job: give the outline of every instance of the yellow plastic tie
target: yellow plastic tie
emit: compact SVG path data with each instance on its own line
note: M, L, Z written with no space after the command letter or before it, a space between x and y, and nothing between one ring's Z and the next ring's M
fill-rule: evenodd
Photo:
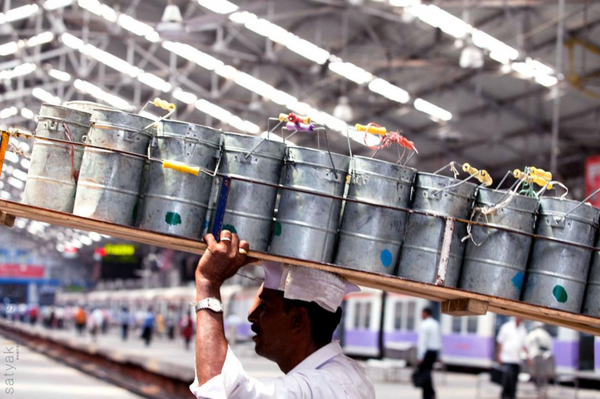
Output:
M380 135L382 136L386 136L387 132L386 128L384 127L379 127L370 125L368 128L368 132L367 130L367 126L359 124L355 124L355 130L359 132L363 132L367 131L367 133L372 134Z
M155 106L167 111L173 111L176 109L176 105L172 103L170 103L157 97L157 98L154 99L153 104Z
M525 178L524 174L521 170L515 169L513 172L513 176L517 179L524 179L530 184L535 184L541 187L545 187L547 184L547 189L549 190L553 188L553 184L548 184L552 179L552 173L533 167L529 167L529 172Z
M199 167L194 167L181 162L164 160L163 163L163 168L167 169L171 169L181 173L186 173L198 176L200 169Z
M489 187L493 184L493 180L489 174L486 170L481 170L481 171L473 167L469 164L465 162L462 166L463 171L468 173L480 182Z
M541 169L535 168L537 167L532 166L530 169L533 175L541 178L546 180L547 181L552 181L552 173L548 171L545 171Z
M278 118L280 122L285 122L289 121L288 114L282 113L280 113Z

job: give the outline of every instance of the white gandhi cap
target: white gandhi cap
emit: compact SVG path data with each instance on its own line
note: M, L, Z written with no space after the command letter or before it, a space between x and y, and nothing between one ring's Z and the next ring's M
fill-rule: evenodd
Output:
M285 264L278 262L263 261L262 265L264 269L265 278L264 283L264 288L276 290L284 292L284 298L309 302L315 302L323 308L331 312L336 312L346 294L351 292L360 291L359 287L348 282L345 278L341 277L336 274L310 268Z

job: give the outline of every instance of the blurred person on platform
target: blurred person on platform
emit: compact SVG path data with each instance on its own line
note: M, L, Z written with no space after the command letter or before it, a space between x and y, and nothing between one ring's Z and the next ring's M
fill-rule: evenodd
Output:
M181 331L181 335L184 339L185 345L186 350L189 350L191 339L194 334L193 320L187 311L186 314L182 317L180 325Z
M169 306L165 320L167 331L168 339L172 341L173 340L175 339L175 331L177 324L177 316L174 310L173 305L169 305Z
M38 316L38 310L37 306L33 305L30 306L29 315L29 320L31 325L34 326L36 324Z
M155 317L152 308L150 306L144 316L142 324L142 333L141 337L144 341L146 346L149 346L151 342L154 328L155 324Z
M532 323L532 329L526 337L525 344L529 358L529 359L533 360L536 356L542 356L552 351L552 338L550 334L546 331L544 323L536 321Z
M109 326L110 318L109 312L105 309L103 308L101 309L100 310L102 315L101 330L101 331L103 335L107 334Z
M375 392L363 366L344 355L338 341L333 341L333 334L342 317L341 303L345 294L359 289L336 274L273 262L263 262L265 277L264 283L258 290L248 316L254 336L256 354L276 362L285 375L281 377L257 379L249 376L227 343L224 331L223 305L221 301L220 289L225 280L231 277L244 265L255 260L248 258L249 244L225 229L220 235L220 243L210 233L204 237L208 247L199 262L196 272L196 301L193 305L196 311L196 378L190 389L196 398L209 399L217 398L242 399L306 398L365 399L375 398Z
M17 310L18 316L20 322L25 322L28 315L28 305L24 303L22 303L17 306Z
M501 399L516 399L519 372L520 374L521 356L522 352L526 350L526 340L527 332L522 318L516 317L510 320L501 326L496 340L497 344L496 353L498 362L501 366L502 374L502 389Z
M121 328L121 336L123 341L127 340L132 317L127 307L123 306L119 315L119 320Z
M162 339L165 335L166 331L165 319L161 312L157 312L157 313L155 317L156 329L157 336Z
M56 321L56 328L61 330L64 328L65 322L64 323L65 315L65 310L63 307L59 306L60 307L56 307L55 313Z
M426 308L422 310L422 320L419 326L418 332L417 353L418 366L413 377L414 384L422 388L424 399L433 399L437 396L433 386L432 372L434 363L437 361L441 347L441 334L439 322L433 318L431 308Z
M78 333L78 335L83 335L85 328L87 320L86 319L86 313L82 306L78 306L76 311L75 314L75 321L76 329Z
M97 308L92 311L91 315L88 319L88 329L91 335L93 341L95 342L98 334L101 330L104 320L104 316L102 310Z

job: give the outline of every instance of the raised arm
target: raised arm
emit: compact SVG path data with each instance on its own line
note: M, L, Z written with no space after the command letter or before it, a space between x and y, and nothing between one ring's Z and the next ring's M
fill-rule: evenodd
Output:
M211 233L204 237L208 248L200 260L195 274L196 284L196 301L214 297L221 300L220 289L224 281L231 277L243 266L252 260L246 256L250 245L245 241L240 241L237 235L225 230L221 234L221 239L218 244ZM197 314L196 359L196 366L198 382L200 387L214 377L220 374L227 355L227 344L224 331L223 320L223 313L216 313L209 310L200 310ZM243 249L242 254L239 249Z

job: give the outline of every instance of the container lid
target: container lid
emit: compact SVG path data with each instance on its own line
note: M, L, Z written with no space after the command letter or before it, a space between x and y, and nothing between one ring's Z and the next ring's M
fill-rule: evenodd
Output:
M109 127L136 132L138 133L153 136L153 130L151 126L144 130L149 125L153 124L154 121L148 118L139 115L118 110L104 109L95 109L92 114L91 121L92 125L96 125L105 127Z
M286 144L280 141L270 140L264 140L264 137L227 132L226 132L223 135L223 150L226 152L242 152L246 153L254 149L252 154L256 156L264 156L283 160L286 148Z
M80 101L70 101L63 104L67 107L92 114L94 109L106 109L117 110L116 108L108 105L87 101Z
M509 199L509 195L508 190L497 190L485 187L480 187L477 194L477 203L492 207ZM539 199L535 197L530 197L513 193L513 197L505 208L519 211L533 213L535 213L539 206Z
M43 103L38 114L39 119L51 119L79 125L85 128L89 128L92 114L90 113L63 106L46 103Z
M331 158L330 157L328 152L326 151L303 147L288 147L287 154L287 160L293 163L306 164L313 166L331 169L332 165L331 159L332 158L336 169L343 172L348 172L350 161L350 157L335 153L331 153Z
M452 187L444 190L439 190L440 192L445 192L467 197L473 197L478 184L476 184L462 180L447 176L423 172L418 172L415 184L415 188L428 189L433 189L439 191L436 189L442 189L445 187L452 186Z
M562 199L559 197L542 197L540 200L540 215L547 215L562 216L568 213L566 218L576 220L596 226L598 226L600 215L600 209L594 207L589 204L581 204L581 202L568 199Z
M417 172L415 168L404 166L399 164L368 157L354 156L351 162L351 169L357 172L380 176L392 180L404 181L412 183Z
M205 126L177 120L162 120L157 125L157 137L166 136L177 138L197 139L198 140L207 142L216 146L220 145L221 133L219 130Z

